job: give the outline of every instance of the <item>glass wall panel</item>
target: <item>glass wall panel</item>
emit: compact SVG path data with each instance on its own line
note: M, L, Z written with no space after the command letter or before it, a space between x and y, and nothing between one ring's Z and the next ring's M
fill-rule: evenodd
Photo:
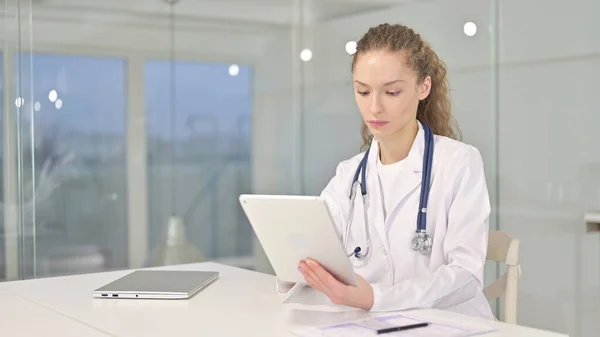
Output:
M588 232L584 217L587 212L600 212L600 149L597 135L600 119L596 98L600 73L600 41L597 34L600 24L596 17L600 9L599 2L581 0L567 1L545 1L541 11L537 1L529 0L517 1L498 1L500 59L499 68L498 124L500 228L519 238L523 276L519 283L519 323L566 333L572 336L597 336L600 329L600 243L597 232Z
M21 198L23 270L23 278L99 271L126 267L127 217L126 211L125 128L125 64L124 59L23 52L15 55L15 60L20 56L22 68L15 67L15 83L20 84L14 91L23 93L14 103L21 108L20 174L22 193Z
M12 0L4 22L14 36L6 40L10 59L3 62L11 93L6 97L14 103L6 113L16 119L2 129L14 132L13 157L3 154L4 172L4 189L12 191L14 214L4 215L12 221L3 244L14 238L15 242L4 246L3 276L10 269L10 278L30 278L157 265L211 260L255 270L270 271L270 267L238 203L240 193L301 193L299 157L300 83L298 28L302 19L299 3L263 1L235 2L170 1L138 2L110 1L57 1L37 2Z
M166 244L180 222L185 226L188 243L197 250L197 256L203 259L237 261L249 267L253 253L250 227L243 212L239 206L238 195L251 192L251 161L253 93L252 67L245 65L182 61L147 61L145 68L145 75L148 152L149 243L154 249L149 264L180 263L188 262L187 257L177 254L182 260L176 261Z

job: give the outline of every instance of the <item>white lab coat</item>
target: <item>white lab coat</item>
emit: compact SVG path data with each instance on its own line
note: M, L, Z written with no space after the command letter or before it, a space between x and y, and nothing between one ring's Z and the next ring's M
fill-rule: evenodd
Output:
M427 256L412 250L411 242L416 229L424 146L424 132L419 122L419 130L407 157L401 175L402 186L397 192L398 204L394 210L387 210L388 218L384 221L381 193L376 167L379 151L377 139L373 140L367 166L368 217L370 227L371 249L369 256L359 263L352 257L355 272L372 285L374 293L373 311L391 311L418 308L439 308L479 317L494 318L490 306L483 294L484 270L488 239L488 224L490 212L490 204L481 155L475 147L445 137L435 136L432 177L427 216L427 233L434 239L431 254ZM326 200L340 236L345 235L350 208L349 196L352 180L363 153L339 163L335 175L320 195ZM347 247L349 252L356 246L366 247L362 199L359 191L354 204L354 215Z

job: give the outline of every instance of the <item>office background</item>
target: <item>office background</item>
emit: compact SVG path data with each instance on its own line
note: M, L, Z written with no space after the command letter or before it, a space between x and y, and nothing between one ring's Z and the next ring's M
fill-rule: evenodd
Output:
M1 155L0 280L27 279L173 263L164 245L182 238L179 224L183 224L187 244L176 246L191 261L206 259L266 272L271 269L237 202L240 193L318 194L332 176L337 162L359 152L361 121L353 99L350 68L352 45L368 27L384 22L406 23L424 36L448 64L455 112L465 141L479 147L484 158L493 208L491 228L508 231L521 240L522 277L519 284L519 323L580 336L595 336L600 329L600 242L598 234L586 233L583 212L600 209L600 149L597 142L600 113L596 104L600 73L599 4L590 0L449 0L443 1L359 0L126 0L4 0L1 7ZM485 274L488 281L495 279L503 270L490 263Z

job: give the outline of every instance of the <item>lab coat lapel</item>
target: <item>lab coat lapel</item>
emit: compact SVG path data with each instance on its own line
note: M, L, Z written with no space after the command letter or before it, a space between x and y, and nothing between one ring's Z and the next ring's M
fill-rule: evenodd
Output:
M382 206L383 204L382 195L377 172L377 161L379 154L379 148L377 139L372 139L371 148L367 164L367 190L369 203L368 208L368 220L373 227L375 227L376 232L383 242L387 242L387 237L385 234L385 225Z
M415 191L421 184L421 180L422 163L424 147L424 131L419 123L419 130L407 157L401 173L400 179L401 183L394 198L397 202L393 209L387 210L388 219L394 219L399 208L409 195ZM377 140L373 140L368 160L367 179L368 188L374 190L370 193L369 221L373 221L380 238L387 240L387 233L386 226L383 215L383 200L376 167L379 154L379 148Z
M425 143L424 138L424 131L419 123L419 130L414 140L408 155L405 160L405 164L401 172L400 183L397 193L394 197L397 201L393 209L388 211L388 218L393 218L394 214L401 205L405 202L407 197L413 193L421 185L422 179L422 168Z

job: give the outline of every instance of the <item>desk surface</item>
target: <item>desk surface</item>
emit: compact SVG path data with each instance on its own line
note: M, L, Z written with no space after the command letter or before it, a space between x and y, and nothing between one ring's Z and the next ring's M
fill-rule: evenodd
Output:
M92 327L87 326L30 301L10 292L0 289L0 336L24 337L31 336L47 336L51 334L58 336L73 337L106 337L106 334Z
M216 270L221 273L220 278L189 300L139 300L117 299L92 299L92 291L130 272L121 271L0 283L1 296L0 301L0 318L13 315L16 308L27 319L26 323L11 322L11 336L40 336L33 329L41 328L45 331L62 331L70 326L74 326L73 335L85 337L115 336L119 337L190 336L239 336L250 337L291 336L294 330L366 317L371 314L358 310L334 310L328 306L308 306L291 303L285 304L275 290L275 280L273 276L212 263L166 267L162 269L199 270ZM499 331L485 336L509 336L550 337L563 335L529 328L473 318L435 310L422 310L410 313L424 318L448 320L462 319L494 326Z

